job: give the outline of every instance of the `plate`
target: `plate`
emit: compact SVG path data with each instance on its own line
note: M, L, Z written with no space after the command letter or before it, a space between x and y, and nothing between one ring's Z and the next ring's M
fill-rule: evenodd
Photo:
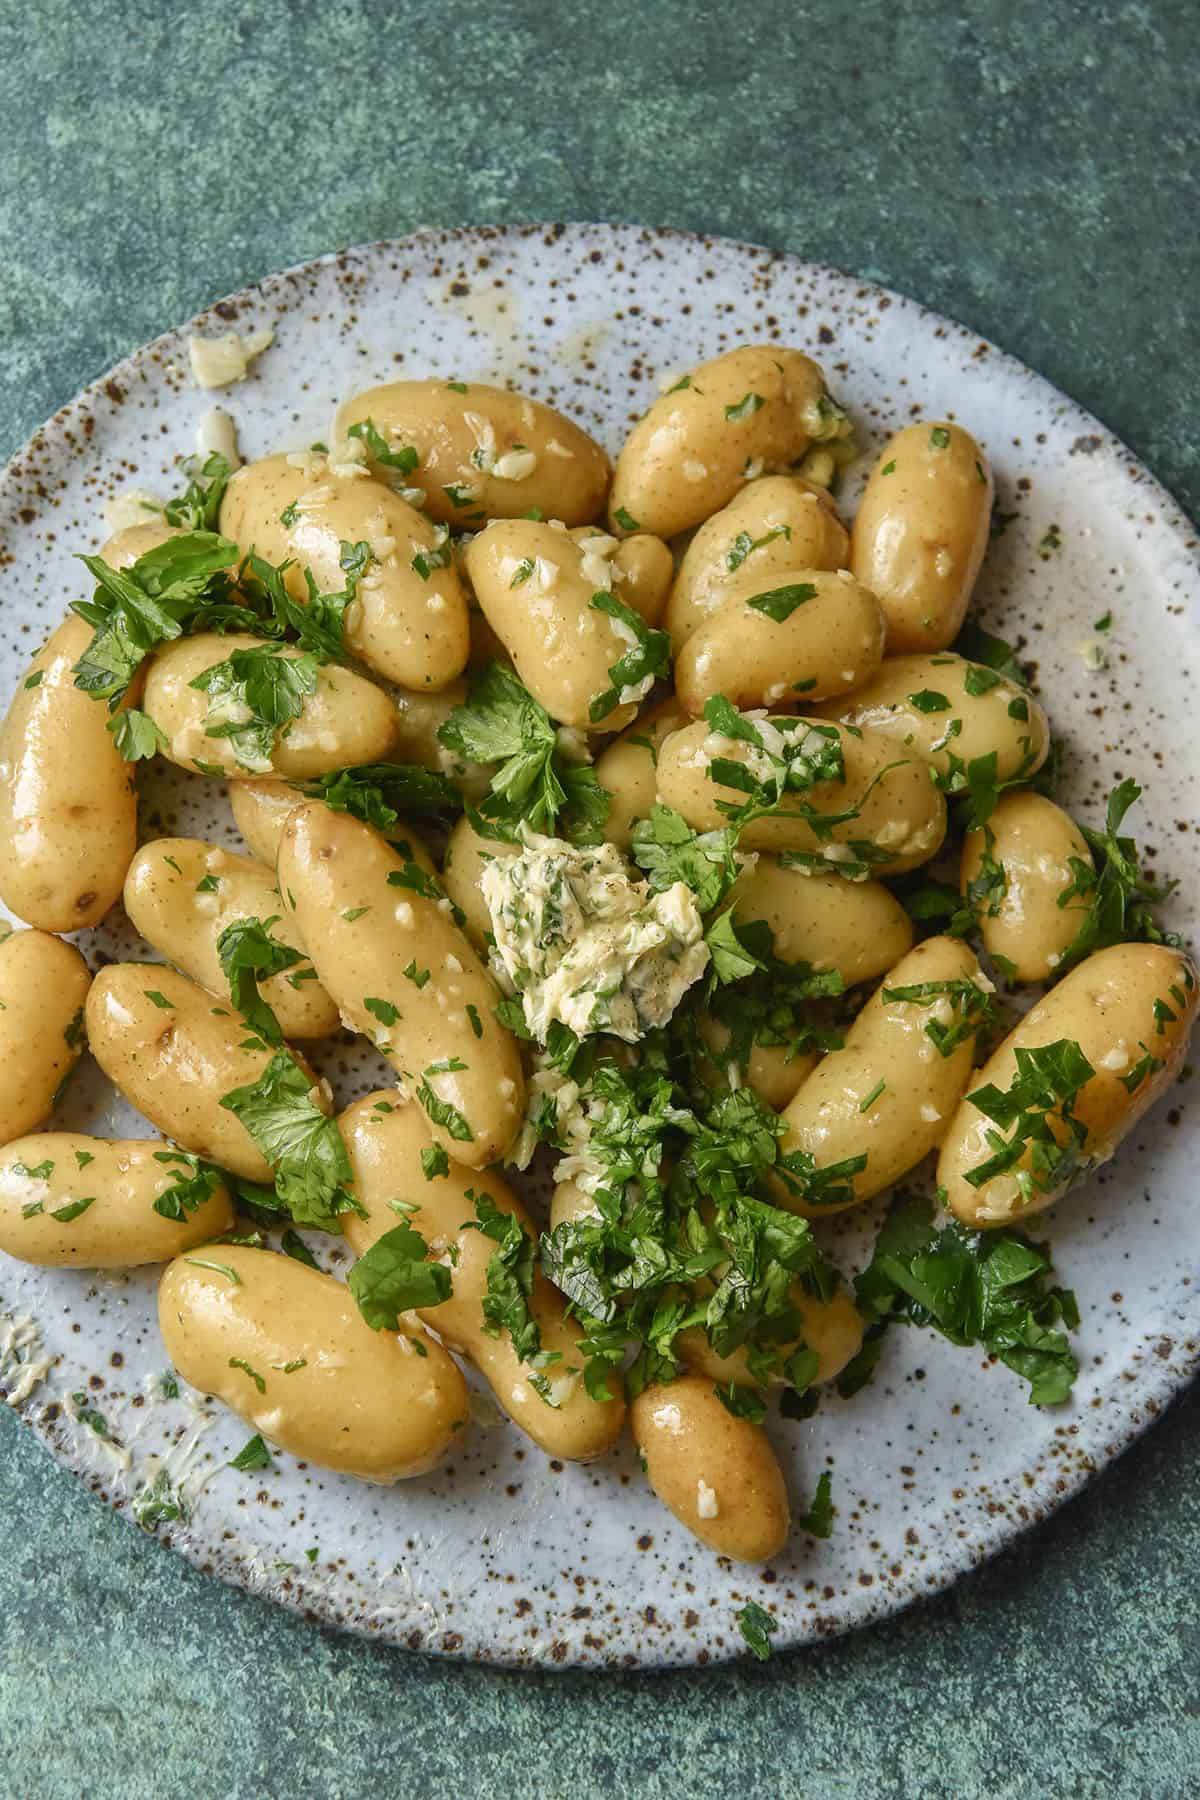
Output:
M506 1663L593 1667L702 1663L742 1652L734 1614L751 1597L777 1612L776 1648L847 1630L944 1586L1057 1505L1135 1438L1195 1369L1200 1305L1183 1243L1195 1242L1181 1087L1144 1122L1116 1158L1044 1222L1060 1275L1081 1297L1080 1377L1070 1406L1040 1413L1008 1370L921 1332L893 1332L874 1385L849 1403L830 1397L809 1423L772 1425L799 1512L821 1471L830 1469L838 1519L828 1542L797 1536L767 1570L728 1565L699 1547L649 1494L628 1445L592 1468L552 1463L481 1408L453 1464L422 1480L381 1491L279 1457L271 1471L247 1477L226 1466L248 1434L225 1410L187 1393L163 1398L164 1355L154 1320L155 1273L42 1272L0 1257L0 1388L47 1447L109 1505L123 1512L160 1466L185 1483L190 1517L158 1526L160 1538L207 1571L325 1622L400 1645ZM234 416L245 457L326 438L333 405L352 388L424 372L513 384L564 408L614 449L666 375L741 341L779 339L817 356L857 421L865 452L842 494L849 511L879 439L916 416L955 416L982 439L996 469L1001 524L980 580L976 616L1024 646L1066 747L1068 801L1097 823L1109 785L1130 774L1147 788L1136 830L1161 870L1182 878L1169 920L1191 935L1200 885L1192 728L1200 587L1191 529L1175 504L1119 441L1046 382L972 333L894 294L825 268L738 243L605 224L427 232L325 258L267 279L132 355L55 416L14 460L0 485L0 697L6 702L31 651L87 585L71 555L100 545L104 499L129 483L167 494L214 398ZM237 843L223 791L155 769L142 797L145 835L188 829ZM216 396L198 393L187 372L186 335L267 326L277 335L246 381ZM60 1109L63 1125L113 1132L138 1127L86 1063ZM382 1080L382 1066L349 1039L331 1041L320 1060L342 1102ZM92 957L127 955L135 942L121 919L84 938ZM104 1417L114 1443L73 1422L75 1392ZM1094 620L1111 611L1107 668L1090 667Z

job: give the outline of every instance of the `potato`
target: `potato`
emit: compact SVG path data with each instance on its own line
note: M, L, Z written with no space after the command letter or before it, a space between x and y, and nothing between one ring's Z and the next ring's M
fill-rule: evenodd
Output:
M85 1047L83 1012L92 977L83 958L73 946L39 930L16 930L0 941L0 1144L31 1132L50 1114L59 1092Z
M380 1485L424 1474L437 1465L468 1421L469 1402L461 1372L446 1351L423 1331L379 1332L366 1325L345 1285L282 1254L224 1243L176 1259L165 1270L159 1287L159 1322L168 1356L182 1377L202 1392L216 1396L273 1444L304 1460Z
M359 393L341 405L334 424L337 435L344 438L354 425L370 422L393 454L408 447L416 451L416 466L406 473L378 462L369 432L365 436L372 471L383 480L409 482L424 491L421 505L430 518L461 528L476 529L482 520L523 517L535 509L572 527L594 520L602 510L612 470L602 448L561 412L523 395L478 383L426 380L393 382Z
M361 822L318 805L296 810L286 824L277 870L287 913L294 917L320 977L349 1025L371 1038L428 1112L432 1136L465 1165L480 1169L499 1159L511 1144L523 1117L524 1080L517 1042L495 1017L499 991L451 914L451 904L429 878L397 855L379 834Z
M712 1088L740 1085L751 1087L773 1111L783 1111L820 1060L815 1052L797 1049L796 1044L752 1044L745 1070L739 1069L729 1051L730 1031L721 1021L711 1016L701 1017L699 1030L709 1056L698 1068L699 1078Z
M638 533L621 541L611 556L614 590L618 597L637 611L648 626L656 627L661 624L674 574L674 561L669 547L659 538L649 533Z
M608 746L596 760L595 771L598 781L610 794L609 814L604 827L604 838L626 850L631 846L634 822L648 817L657 797L657 759L661 743L669 733L689 723L690 716L674 696L668 696L635 721Z
M852 1197L830 1205L797 1197L782 1181L775 1183L780 1203L808 1218L822 1217L873 1197L913 1169L945 1137L951 1117L971 1078L975 1034L970 1033L944 1056L927 1031L928 1025L953 1026L969 1016L959 999L965 991L950 984L971 982L984 991L985 978L969 948L959 940L939 936L920 943L896 964L846 1033L844 1047L825 1056L785 1110L782 1153L806 1152L821 1170L865 1153L867 1165L851 1178ZM927 997L905 1001L887 999L889 992L928 984L936 991Z
M975 910L985 948L1009 978L1017 982L1040 983L1050 978L1078 933L1090 909L1091 895L1076 895L1062 904L1077 875L1071 859L1094 871L1092 852L1076 823L1049 799L1032 792L1016 791L1002 796L985 826L965 834L959 886Z
M912 923L900 902L877 881L849 882L835 874L810 874L764 852L739 877L728 899L739 924L761 919L773 933L775 955L785 961L810 963L815 970L838 969L847 988L872 979L892 968L912 946Z
M253 857L274 871L284 827L288 817L298 806L324 803L311 800L294 784L267 778L237 782L231 785L229 796L235 822ZM389 840L400 853L430 875L436 874L434 862L424 844L410 825L400 820L389 829Z
M1184 953L1161 946L1127 943L1100 950L1082 962L1030 1010L979 1071L954 1116L942 1146L937 1177L957 1218L975 1228L1011 1225L1054 1204L1080 1176L1110 1159L1125 1136L1172 1084L1183 1061L1200 994L1194 966ZM981 1180L978 1171L1015 1136L1016 1125L997 1126L976 1102L982 1090L994 1087L1007 1094L1018 1073L1018 1053L1035 1051L1065 1041L1079 1048L1093 1072L1076 1091L1070 1110L1084 1132L1077 1153L1052 1173L1033 1167L1029 1143L1011 1169ZM1072 1140L1061 1099L1044 1116L1058 1143L1068 1147Z
M96 1061L127 1099L167 1136L186 1149L252 1182L273 1183L273 1172L239 1119L219 1102L228 1092L259 1081L272 1057L268 1050L257 1046L231 1005L162 964L128 963L107 965L92 984L86 1010L88 1042ZM328 1098L313 1076L313 1101L328 1112ZM294 1059L309 1073L301 1058Z
M837 726L843 757L844 781L823 781L786 799L781 813L749 823L739 839L743 850L766 850L814 859L815 867L828 866L859 873L896 874L920 865L936 855L946 830L946 805L923 762L904 754L891 740L868 730L858 734ZM752 746L712 731L704 720L668 735L659 752L657 778L659 799L679 812L694 829L703 832L723 828L729 821L717 802L740 806L747 794L709 778L713 758L746 764L762 753ZM777 743L780 731L794 738L806 726L817 722L828 731L828 722L789 718L752 719L765 745ZM831 817L850 812L851 818L822 826L819 836L797 805Z
M372 683L343 666L325 663L316 670L316 691L305 697L301 714L280 729L268 758L246 743L236 752L234 738L210 734L209 725L221 728L243 717L239 702L211 698L193 685L197 678L241 652L271 652L273 647L250 635L203 633L180 639L154 654L146 680L143 707L167 738L162 754L184 768L234 781L272 775L305 781L335 769L384 759L395 737L394 708L386 695ZM285 661L302 658L297 646L288 644L273 653Z
M260 994L275 1013L285 1038L312 1039L328 1036L339 1028L338 1010L317 979L293 926L281 918L282 906L274 874L252 860L198 839L161 838L144 845L132 861L123 892L126 911L137 932L157 951L209 992L222 997L230 991L218 953L218 937L236 919L272 920L271 936L303 954L291 968L262 980Z
M731 1415L717 1395L710 1378L689 1374L670 1383L650 1385L633 1401L630 1411L633 1434L652 1489L683 1526L714 1552L742 1562L762 1562L780 1553L789 1535L790 1517L786 1487L770 1442L762 1427Z
M145 522L119 530L113 534L101 548L99 555L114 570L126 570L141 557L181 532L183 528L170 526L161 518L148 518Z
M934 656L913 655L888 657L876 673L846 697L811 708L815 715L837 719L890 737L947 777L955 766L995 752L997 780L1003 781L1032 775L1043 765L1049 750L1050 734L1045 712L1031 694L987 668L945 653Z
M761 474L797 464L814 439L843 434L845 417L828 399L820 367L797 350L771 345L738 347L698 366L654 402L628 436L617 460L608 510L613 529L625 532L648 531L666 539L697 525L728 504L746 483Z
M452 829L446 847L442 873L442 885L451 901L466 916L463 929L477 950L486 954L487 940L492 934L491 916L480 885L481 872L489 859L513 854L518 847L500 840L488 838L478 834L465 814Z
M629 626L592 606L593 595L611 586L612 571L606 556L581 549L559 525L512 519L490 524L472 540L465 555L468 571L482 610L503 643L522 682L557 722L586 731L612 731L626 724L653 681L648 679L623 690L624 701L614 700L599 718L592 719L590 707L612 688L609 672L628 652L634 637ZM614 540L596 534L595 542L613 545Z
M451 1160L448 1171L427 1181L419 1158L433 1143L422 1110L392 1090L366 1096L341 1114L339 1124L353 1166L355 1195L369 1216L346 1215L343 1229L358 1256L402 1221L390 1203L398 1197L418 1209L402 1217L430 1243L432 1257L451 1269L453 1289L449 1300L418 1313L451 1349L469 1358L486 1377L504 1411L549 1455L573 1461L590 1461L610 1448L620 1434L625 1411L618 1378L613 1399L603 1404L591 1399L582 1380L581 1327L566 1316L562 1297L536 1268L529 1307L539 1326L542 1351L560 1358L538 1369L518 1361L508 1331L494 1337L485 1333L482 1302L488 1291L488 1266L498 1244L464 1222L476 1219L472 1194L487 1194L499 1210L517 1218L524 1232L536 1240L538 1230L503 1180ZM548 1384L549 1402L532 1385L535 1378Z
M862 1346L864 1321L848 1292L840 1291L826 1301L812 1296L796 1281L789 1290L789 1299L803 1317L802 1337L798 1342L818 1354L818 1369L813 1381L819 1385L834 1379ZM679 1334L674 1348L689 1370L721 1385L756 1386L748 1364L747 1353L743 1347L724 1357L716 1354L702 1326L693 1326ZM773 1382L782 1382L782 1374L772 1377Z
M470 802L477 803L488 792L494 766L465 761L441 743L437 733L456 707L466 702L469 684L461 680L434 694L395 692L393 698L397 711L396 732L390 755L393 760L440 771L451 779Z
M674 654L678 654L688 637L719 609L730 581L737 573L758 580L763 587L774 586L779 571L792 566L834 571L847 565L850 538L825 490L796 476L770 476L751 481L729 504L702 524L687 546L667 602L665 624L671 636Z
M877 595L886 616L888 654L941 651L958 635L987 545L994 492L991 471L979 443L961 427L950 423L922 422L902 429L884 447L863 493L851 533L850 567L854 575Z
M192 1168L162 1140L104 1140L79 1133L51 1131L18 1138L0 1150L0 1249L22 1261L44 1266L119 1268L163 1261L231 1229L235 1217L227 1186L217 1181L193 1209L177 1201L178 1220L155 1211L155 1202L179 1183L191 1180Z
M675 679L678 696L692 715L700 716L708 699L720 693L740 708L814 701L844 695L874 674L883 658L884 620L876 597L844 570L832 573L790 564L766 577L755 570L731 578L715 611L691 633L675 658Z
M93 638L93 628L73 613L59 626L22 675L0 731L0 900L18 916L44 931L70 931L98 924L116 901L137 842L137 803L132 770L119 754L107 725L111 716L106 705L75 686L74 668ZM128 699L135 699L139 684L133 685Z
M365 543L371 555L343 621L346 646L369 668L386 678L420 690L437 690L455 679L466 665L469 646L468 608L449 549L448 534L389 488L359 470L356 477L319 457L275 455L243 466L231 479L221 508L221 531L247 552L253 547L271 563L293 562L283 579L295 601L307 601L306 569L322 593L341 593L347 588L346 550Z

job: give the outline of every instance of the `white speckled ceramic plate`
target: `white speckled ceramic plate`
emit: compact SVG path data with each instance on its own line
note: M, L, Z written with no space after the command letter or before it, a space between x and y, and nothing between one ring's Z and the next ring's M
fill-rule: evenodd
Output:
M0 1385L41 1439L110 1505L125 1510L161 1457L191 1497L190 1517L159 1534L202 1568L328 1622L399 1644L509 1663L606 1666L699 1663L741 1650L733 1614L750 1597L777 1612L780 1647L850 1628L946 1584L1046 1512L1131 1441L1194 1370L1200 1309L1193 1273L1194 1172L1187 1167L1181 1087L1144 1122L1116 1159L1045 1223L1060 1273L1082 1300L1081 1375L1069 1407L1040 1413L1008 1370L918 1332L893 1332L874 1386L849 1403L830 1398L810 1423L771 1425L799 1507L823 1468L832 1470L837 1528L827 1543L800 1535L769 1569L731 1567L696 1546L649 1494L628 1446L588 1469L549 1462L507 1426L478 1425L441 1473L386 1491L277 1459L270 1472L246 1477L225 1466L248 1433L234 1418L194 1397L158 1398L164 1359L154 1319L155 1272L109 1275L31 1270L0 1256ZM6 705L21 666L85 585L71 552L98 547L104 498L129 482L165 492L211 401L188 377L186 333L273 326L277 339L247 381L222 395L248 457L325 437L333 404L349 391L403 372L508 382L565 408L614 450L664 374L745 340L781 339L818 357L857 421L865 450L915 415L956 416L987 444L1008 526L992 545L977 595L982 621L1023 643L1068 754L1069 799L1093 820L1113 780L1131 774L1148 787L1137 832L1182 884L1171 922L1189 933L1200 888L1200 841L1195 834L1198 579L1193 531L1167 494L1114 438L1048 384L965 329L846 275L744 245L606 225L432 232L347 253L270 278L135 354L54 417L10 466L0 490L0 697ZM155 770L143 793L143 831L197 830L237 842L223 790ZM86 1063L61 1108L61 1123L107 1130L133 1120ZM380 1069L349 1039L329 1045L322 1062L342 1100L379 1082ZM86 1390L120 1447L71 1422L65 1396ZM1108 669L1090 673L1080 651L1103 612L1113 613ZM129 953L130 929L122 918L84 940L92 956ZM842 499L853 510L857 470Z

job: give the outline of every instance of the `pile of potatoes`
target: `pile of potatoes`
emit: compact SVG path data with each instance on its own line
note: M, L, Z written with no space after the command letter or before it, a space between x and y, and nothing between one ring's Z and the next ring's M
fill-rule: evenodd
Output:
M961 939L914 940L909 916L884 881L931 861L947 833L939 770L993 751L1000 781L1033 775L1048 753L1048 724L1038 702L1007 679L981 686L953 649L988 540L993 480L982 448L955 422L912 423L885 444L848 530L827 487L848 428L815 362L796 350L748 345L700 365L654 402L616 459L552 407L478 383L404 381L366 391L340 408L330 452L278 453L239 469L225 493L219 529L242 550L284 562L293 599L344 586L341 546L366 542L371 557L344 625L355 668L325 663L299 717L279 733L268 770L241 767L228 737L209 737L198 675L256 639L200 632L161 646L124 700L154 719L168 759L201 779L224 778L247 855L178 836L138 845L136 787L98 704L73 682L92 629L71 613L21 677L0 736L0 899L25 923L0 948L0 1248L31 1263L94 1268L164 1262L159 1315L167 1352L183 1376L293 1455L379 1483L435 1467L470 1417L459 1357L482 1372L508 1416L550 1456L584 1462L608 1451L624 1428L624 1400L594 1401L582 1385L577 1326L540 1272L531 1299L545 1348L560 1352L548 1405L507 1338L482 1331L490 1241L466 1226L475 1192L537 1231L496 1169L525 1115L523 1050L497 1019L478 876L486 846L465 816L451 833L440 869L408 824L401 845L289 785L386 758L442 769L477 800L490 771L456 761L436 737L476 668L501 655L558 724L588 738L611 803L606 837L628 850L634 824L662 800L699 831L720 827L741 793L711 778L713 756L749 761L750 746L715 735L703 715L709 699L836 729L846 778L810 790L813 807L855 817L819 832L796 812L752 824L741 847L761 853L734 890L738 919L769 923L778 956L877 986L837 1050L821 1058L756 1046L747 1077L819 1166L867 1152L852 1203L867 1201L933 1153L954 1214L980 1227L1012 1222L1033 1206L1008 1176L977 1190L963 1176L983 1155L985 1119L963 1098L974 1083L1010 1080L1017 1049L1074 1037L1098 1071L1078 1102L1090 1160L1104 1158L1177 1072L1196 1007L1195 976L1178 951L1138 944L1102 950L1049 991L977 1075L971 1038L943 1058L925 1028L948 1014L944 997L889 1002L885 989L988 977ZM245 916L277 918L275 934L304 960L262 987L292 1047L349 1027L392 1062L399 1082L339 1114L359 1208L343 1224L356 1256L397 1225L396 1200L453 1275L453 1298L382 1332L367 1327L343 1282L269 1250L213 1241L235 1230L235 1201L224 1182L182 1220L153 1210L176 1176L157 1139L109 1142L43 1127L85 1043L108 1078L170 1142L251 1183L274 1173L222 1096L259 1078L271 1057L232 1010L215 946L224 927ZM638 1396L630 1420L652 1487L686 1527L719 1554L752 1561L775 1556L789 1535L788 1494L765 1431L723 1408L712 1383L746 1378L744 1358L719 1358L696 1330L680 1344L689 1373ZM1088 844L1053 802L1018 788L962 847L964 890L987 854L1005 866L1007 889L981 920L982 943L1030 983L1050 979L1079 927L1080 907L1057 904ZM672 693L621 692L594 718L630 628L589 602L607 591L671 639ZM847 1295L820 1303L796 1291L826 1381L858 1350L863 1324ZM62 934L97 926L118 903L160 961L89 966ZM172 533L158 520L116 534L101 555L123 569ZM1121 1079L1148 1043L1159 1066L1131 1095ZM553 1222L586 1210L586 1196L560 1183ZM449 1172L426 1180L421 1152L446 1151ZM324 1113L330 1092L291 1047ZM841 872L867 854L870 880ZM1178 995L1166 1023L1155 1001Z

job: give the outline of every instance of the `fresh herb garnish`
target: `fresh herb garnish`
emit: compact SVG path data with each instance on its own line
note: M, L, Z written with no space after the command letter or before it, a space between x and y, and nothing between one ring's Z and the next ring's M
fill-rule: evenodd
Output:
M440 1263L428 1261L429 1246L425 1238L408 1223L401 1223L378 1238L351 1269L347 1281L364 1320L374 1330L401 1331L401 1314L414 1309L435 1307L450 1297L453 1288L450 1270Z

